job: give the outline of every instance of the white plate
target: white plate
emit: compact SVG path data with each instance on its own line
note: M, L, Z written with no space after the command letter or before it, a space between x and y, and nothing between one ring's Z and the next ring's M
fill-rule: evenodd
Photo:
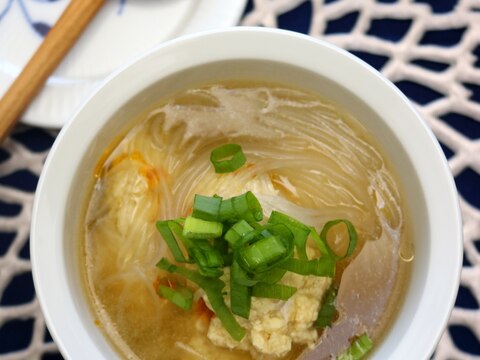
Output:
M111 72L121 64L161 42L177 36L203 30L236 25L246 4L245 0L108 0L74 47L48 81L46 85L22 116L22 123L45 127L60 127L64 125L85 97ZM69 0L0 0L0 97L4 93L43 39L42 35L56 20L68 4Z

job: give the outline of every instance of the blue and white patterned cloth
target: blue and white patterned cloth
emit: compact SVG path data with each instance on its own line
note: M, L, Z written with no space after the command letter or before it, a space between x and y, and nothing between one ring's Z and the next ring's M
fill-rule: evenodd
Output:
M34 18L29 7L29 3L33 2L50 3L54 3L63 0L6 0L3 5L0 2L0 21L9 14L10 11L14 2L17 2L20 8L26 22L39 36L43 37L46 35L53 25L50 23L43 20ZM119 2L118 13L121 14L125 6L127 0L118 0Z
M241 24L250 25L273 26L309 34L332 42L350 51L370 64L394 82L412 101L434 131L447 157L459 191L465 231L465 254L461 285L450 324L433 357L437 359L480 359L480 84L480 1L476 0L357 0L250 0ZM0 359L62 359L47 331L36 300L30 271L29 252L29 231L31 207L36 186L43 162L58 132L20 125L0 147ZM57 0L9 0L0 2L0 22L13 2L19 2L24 9L25 21L42 37L52 25L35 20L29 9L29 2L53 2ZM125 5L125 1L119 0L119 12Z

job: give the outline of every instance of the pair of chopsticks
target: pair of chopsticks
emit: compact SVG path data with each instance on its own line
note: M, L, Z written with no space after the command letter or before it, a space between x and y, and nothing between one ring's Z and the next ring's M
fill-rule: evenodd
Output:
M53 71L65 56L94 16L105 2L105 0L71 0L69 4L61 16L27 64L23 70L0 100L0 142L4 140L19 119L25 109L43 85Z

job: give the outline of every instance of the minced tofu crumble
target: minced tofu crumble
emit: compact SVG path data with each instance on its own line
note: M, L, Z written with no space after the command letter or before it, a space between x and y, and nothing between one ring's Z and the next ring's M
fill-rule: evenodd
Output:
M309 348L313 348L318 338L317 330L313 326L318 314L323 295L331 285L331 278L299 275L287 272L279 283L296 287L297 291L288 301L252 297L250 316L248 320L235 316L240 325L246 329L246 335L240 343L232 339L217 317L212 318L209 325L207 335L209 340L217 346L233 349L249 350L253 357L260 355L275 357L281 357L288 353L294 343L307 345ZM227 271L223 276L223 280L228 284L229 273ZM203 295L204 302L210 307L207 297ZM225 303L230 304L228 295Z

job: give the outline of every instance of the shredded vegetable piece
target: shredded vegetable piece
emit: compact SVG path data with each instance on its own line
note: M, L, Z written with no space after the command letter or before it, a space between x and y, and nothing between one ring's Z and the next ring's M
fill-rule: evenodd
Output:
M258 200L252 192L249 191L241 195L231 198L234 208L237 214L240 219L244 219L248 221L261 221L263 218L263 211L261 206Z
M283 224L269 224L260 227L256 230L248 233L234 244L234 258L246 272L258 274L268 271L277 266L291 257L292 257L294 248L293 243L293 235L289 229Z
M222 200L219 210L219 221L224 221L237 219L238 217L234 208L233 207L233 203L232 199L225 199L227 200Z
M327 327L330 327L334 319L336 313L335 302L338 290L337 286L331 286L327 293L324 296L321 307L318 314L315 324L317 328L323 329Z
M253 272L257 269L263 266L268 266L269 263L276 261L283 257L287 253L287 249L281 240L273 235L259 240L251 245L243 248L239 250L239 254L247 268Z
M281 280L285 274L286 270L280 268L281 264L279 267L273 268L270 270L264 273L260 274L260 276L255 276L262 280L262 282L270 284L274 284Z
M192 213L192 217L199 219L210 221L217 221L219 217L220 207L222 202L222 198L217 196L212 197L204 196L196 194L194 198L194 201Z
M219 251L213 247L205 240L195 240L195 245L191 250L191 256L195 261L199 268L200 274L209 277L218 277L223 275L223 264L224 266L223 258Z
M180 240L183 244L188 252L192 249L194 245L192 241L184 236L183 235L183 225L185 221L185 219L176 219L178 220L174 220L168 221L168 225L171 231L175 234L176 238Z
M213 247L219 252L223 259L223 263L225 266L229 266L232 264L233 258L233 253L229 251L229 243L223 238L215 238L213 242Z
M224 236L225 240L229 242L232 246L233 245L239 240L254 229L248 222L244 220L241 220L236 223L226 232Z
M336 257L335 253L330 248L326 242L321 238L317 231L314 227L310 227L310 237L314 240L318 247L322 255L323 256L327 256L333 259L337 258Z
M174 304L184 310L189 310L192 308L193 298L193 293L187 288L178 286L174 289L166 286L160 285L158 290L160 295Z
M231 309L234 314L242 317L246 319L250 318L249 317L251 304L251 288L247 286L242 285L236 282L234 277L232 276L230 280L230 299Z
M157 221L156 224L157 229L160 233L165 241L171 252L174 258L178 262L184 263L188 262L179 246L170 226L171 221Z
M218 147L214 149L211 153L210 159L215 169L215 173L227 173L232 172L238 169L243 166L246 162L246 158L244 154L240 145L236 144L226 144Z
M311 260L302 260L291 258L281 264L280 267L285 270L290 271L302 275L313 275L323 277L333 277L335 274L335 262L332 258L328 257L322 257L322 258Z
M252 287L252 296L266 298L276 299L283 300L287 300L294 295L297 290L295 287L280 284L276 284L258 283Z
M231 271L230 275L233 280L237 283L244 286L248 286L250 287L254 285L259 282L259 280L254 278L254 277L249 274L235 261L234 260L231 267Z
M223 281L202 276L202 275L192 270L171 264L167 259L163 258L156 264L158 268L172 273L176 273L195 283L204 290L211 305L215 313L228 333L237 341L241 341L245 335L245 330L238 324L230 310L226 305L223 296L222 291L225 285Z
M327 235L329 230L334 226L340 223L342 223L346 225L349 237L349 242L346 253L342 256L335 254L336 260L341 260L351 255L355 249L357 242L357 234L355 229L353 225L350 221L343 219L339 219L330 221L325 224L320 234L320 237L325 244L327 244Z
M360 360L372 349L373 345L373 341L369 337L367 333L364 333L354 341L350 347L337 357L337 360Z
M297 220L287 215L277 211L272 211L268 222L272 224L282 224L288 227L293 234L294 238L295 245L297 249L298 255L301 260L307 260L306 245L308 237L311 231L309 227Z
M210 221L199 219L190 216L185 219L185 224L183 230L183 234L186 238L195 239L206 239L219 237L222 235L223 227L222 223L218 222Z
M252 192L249 191L241 195L233 197L229 199L222 200L219 211L219 221L227 221L238 220L243 219L249 222L261 221L263 218L263 210L258 200Z

